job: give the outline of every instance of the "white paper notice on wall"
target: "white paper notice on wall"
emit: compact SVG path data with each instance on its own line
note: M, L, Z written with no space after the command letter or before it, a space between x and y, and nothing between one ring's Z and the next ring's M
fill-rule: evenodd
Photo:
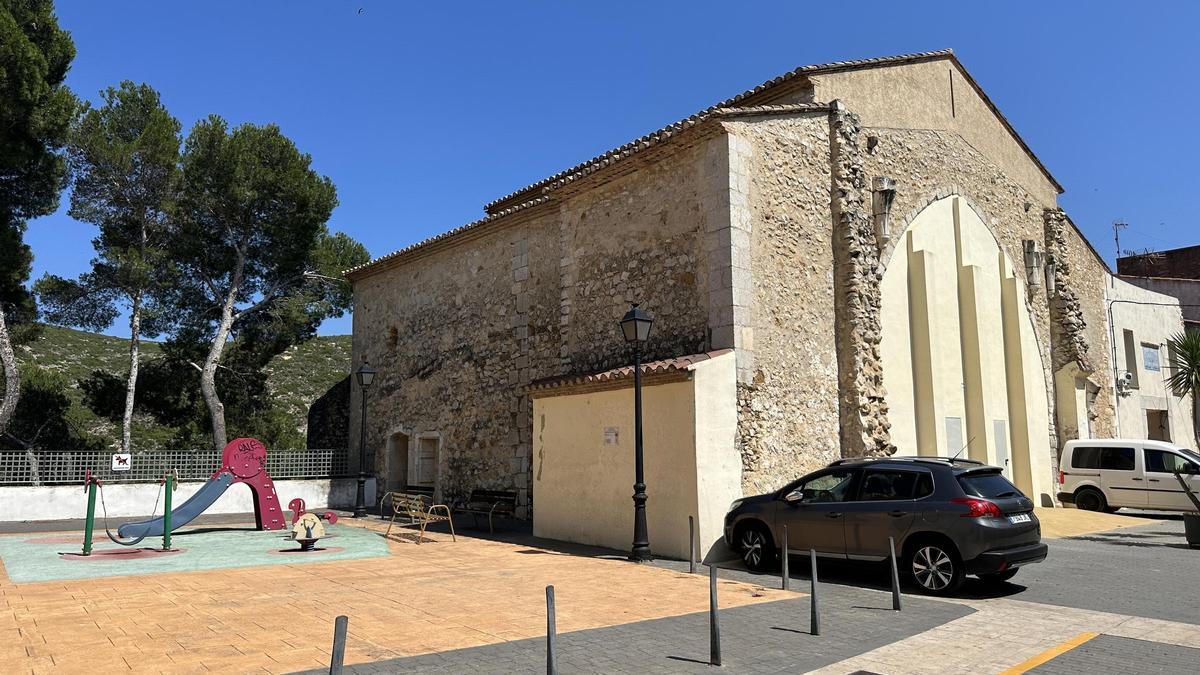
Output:
M619 445L619 432L617 427L604 427L604 445Z
M112 463L111 467L112 471L127 471L131 469L131 454L127 453L118 453L112 455Z

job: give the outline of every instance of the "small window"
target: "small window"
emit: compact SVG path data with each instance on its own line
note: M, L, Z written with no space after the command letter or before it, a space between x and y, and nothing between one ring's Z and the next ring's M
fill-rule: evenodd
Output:
M1102 448L1100 468L1106 470L1134 471L1135 466L1135 450L1132 448Z
M1093 447L1076 447L1073 452L1071 466L1076 469L1095 469L1097 470L1101 468L1101 449Z
M1144 369L1150 372L1160 372L1161 368L1160 363L1160 347L1156 344L1141 343Z
M981 474L970 474L958 477L958 481L966 494L987 499L1004 498L1024 496L1017 488L1000 473L985 473Z
M1197 465L1177 454L1161 450L1145 449L1144 454L1147 472L1172 474L1177 471L1182 474L1194 474L1198 472Z
M859 499L861 501L912 500L920 474L912 471L888 470L870 470L865 473Z

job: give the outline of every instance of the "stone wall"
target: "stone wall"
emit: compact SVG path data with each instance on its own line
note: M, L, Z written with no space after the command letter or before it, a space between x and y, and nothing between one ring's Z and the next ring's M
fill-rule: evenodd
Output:
M1112 388L1111 348L1107 307L1108 289L1112 277L1108 267L1075 227L1068 222L1063 230L1063 249L1072 269L1066 283L1079 302L1079 314L1083 322L1080 337L1086 350L1084 354L1091 371L1087 375L1092 394L1089 398L1087 412L1091 427L1091 435L1098 438L1111 437L1115 434L1115 404ZM1059 447L1068 439L1060 439Z
M524 387L539 378L601 370L632 361L617 324L631 300L640 302L656 319L644 356L647 360L706 351L709 347L708 268L705 243L706 217L701 208L714 182L707 144L725 142L695 133L652 158L640 160L637 173L597 174L555 194L555 198L461 234L452 245L417 251L355 281L354 363L365 354L379 373L368 400L368 441L377 474L385 473L387 440L392 433L435 434L440 438L439 487L446 498L477 488L516 489L523 514L528 512L531 481L531 406ZM353 394L351 428L357 428L357 390Z
M836 341L833 286L832 217L830 211L829 126L827 113L772 117L727 123L728 131L747 147L740 170L751 178L746 185L752 226L751 253L753 284L753 367L750 380L739 384L739 441L744 462L743 487L747 494L762 493L840 457L838 413L838 369L833 346Z
M834 285L838 308L836 321L839 370L841 447L843 456L886 456L896 452L891 443L880 348L881 332L881 269L878 247L871 218L864 204L869 181L865 175L860 138L859 118L836 101L830 114L832 239L835 265Z
M307 414L306 447L310 449L345 448L349 447L349 433L351 376L346 376L314 401Z

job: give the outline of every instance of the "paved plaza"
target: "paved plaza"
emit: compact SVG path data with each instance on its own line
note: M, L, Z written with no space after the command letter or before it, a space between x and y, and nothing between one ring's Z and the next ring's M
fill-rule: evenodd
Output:
M565 673L681 673L709 671L708 579L703 565L694 576L678 560L633 566L619 552L534 539L518 526L502 527L495 536L469 529L455 540L439 531L418 545L412 532L383 539L384 524L374 518L364 521L343 520L330 543L364 552L380 546L378 557L295 561L282 554L276 565L248 559L248 567L205 567L207 559L228 559L236 535L248 542L280 535L205 527L174 539L185 552L174 557L173 568L91 578L14 581L9 570L0 585L0 627L9 637L0 650L12 672L326 672L335 616L348 615L347 671L358 673L545 672L545 585L556 586L559 671ZM1200 646L1200 599L1178 583L1200 572L1200 557L1182 545L1182 522L1059 511L1046 516L1050 560L1023 570L1012 582L994 588L969 580L959 597L947 600L904 594L902 612L892 612L887 566L823 562L819 573L820 636L810 634L809 568L805 557L793 556L791 593L780 590L780 576L751 573L730 562L718 568L723 671L742 673L822 672L826 673L1093 672L1098 664L1119 664L1131 672L1193 672ZM20 549L13 569L24 569L38 546L71 551L73 533L10 534L0 538L0 556ZM227 551L195 556L192 572L178 566L203 545ZM91 561L53 562L45 565L89 566Z

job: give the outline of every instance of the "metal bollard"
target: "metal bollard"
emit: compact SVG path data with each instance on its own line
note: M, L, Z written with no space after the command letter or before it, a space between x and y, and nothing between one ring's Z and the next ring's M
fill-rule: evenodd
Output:
M546 589L547 617L547 658L546 667L547 675L557 675L556 642L556 625L554 591L554 587L550 584Z
M332 675L341 675L343 668L348 620L348 616L342 615L335 618L334 640L329 673Z
M173 528L172 518L173 516L172 507L173 473L169 473L164 476L164 501L162 551L171 551L171 532Z
M818 581L817 558L815 549L810 549L811 581L811 589L810 604L811 608L810 623L810 634L814 636L820 636L820 628L818 598Z
M88 496L87 509L82 556L90 556L93 548L92 540L94 525L94 515L98 482L94 477L90 476L90 469L89 475L86 481L86 488Z
M696 558L697 554L696 547L696 539L694 517L689 515L689 573L695 574L696 570Z
M710 665L717 666L722 666L717 595L717 573L715 565L709 565L710 587Z
M898 571L898 566L894 544L894 538L889 536L889 546L892 581L892 609L896 611L901 611L901 602L900 587Z
M790 590L789 554L788 539L788 533L787 526L784 524L782 533L781 564L782 590L786 591Z

